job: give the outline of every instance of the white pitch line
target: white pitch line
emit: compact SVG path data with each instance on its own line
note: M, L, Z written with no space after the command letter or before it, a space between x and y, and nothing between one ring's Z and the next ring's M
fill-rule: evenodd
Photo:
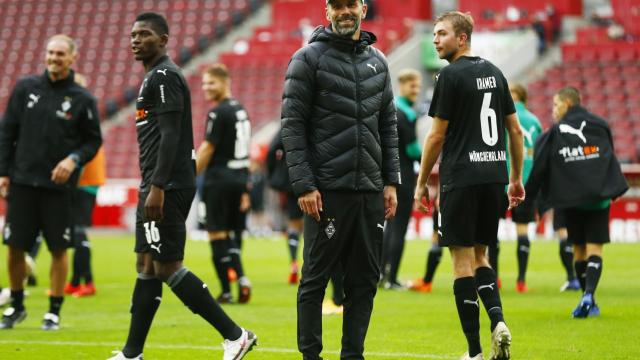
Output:
M122 343L110 342L90 342L68 341L50 341L28 340L0 340L0 344L13 345L23 344L24 345L38 345L61 346L75 346L98 347L108 347L118 349L122 346ZM365 355L372 357L386 357L408 359L406 358L421 359L456 359L457 357L429 354L400 353L386 352L365 352ZM151 344L144 346L148 348L168 349L203 350L212 351L221 351L221 347L213 346L185 345L176 344ZM279 348L270 348L257 346L254 351L272 353L298 353L298 351L293 349ZM339 355L340 351L322 351L326 354Z

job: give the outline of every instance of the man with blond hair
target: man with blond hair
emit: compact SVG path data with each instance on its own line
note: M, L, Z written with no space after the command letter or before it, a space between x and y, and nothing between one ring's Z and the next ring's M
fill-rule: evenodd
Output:
M44 74L31 76L19 80L13 90L4 116L0 125L0 195L8 200L7 220L4 230L4 243L9 246L8 256L12 303L5 311L0 325L0 329L10 329L25 318L27 314L24 304L24 281L26 274L25 252L32 248L38 233L42 231L52 255L50 305L42 326L43 330L59 330L59 316L68 269L67 248L72 246L72 190L76 185L81 167L93 158L102 142L95 99L88 91L74 81L74 71L70 68L77 56L76 46L73 39L65 35L56 35L47 40L45 61L46 69Z
M414 197L418 207L427 210L423 200L430 198L426 182L441 151L440 178L440 245L449 247L454 269L454 294L459 317L468 345L468 352L463 355L464 360L483 360L479 331L479 295L491 320L492 342L491 359L510 359L511 334L505 323L496 276L487 259L486 250L496 240L504 185L508 183L509 207L518 206L525 198L522 180L523 148L523 135L506 79L498 68L485 59L471 55L471 37L473 29L473 20L470 15L457 12L446 12L436 19L433 42L440 57L450 63L438 73L429 115L433 117L433 124L424 144L420 171ZM509 137L510 175L507 174L506 133Z

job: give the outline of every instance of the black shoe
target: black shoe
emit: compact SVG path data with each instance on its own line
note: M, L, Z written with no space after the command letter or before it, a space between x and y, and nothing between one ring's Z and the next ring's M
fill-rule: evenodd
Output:
M392 282L388 282L388 281L384 283L384 289L389 290L406 290L407 288L403 285L397 282L398 281Z
M59 330L59 316L52 313L46 313L44 316L43 322L41 328L42 330L49 331L54 331Z
M234 302L231 293L221 293L216 300L219 304L233 304Z
M37 279L34 275L30 274L27 278L27 286L32 287L38 286L37 285Z
M0 323L0 329L13 329L14 325L23 321L27 317L26 308L18 311L13 307L9 307L4 311L2 319Z

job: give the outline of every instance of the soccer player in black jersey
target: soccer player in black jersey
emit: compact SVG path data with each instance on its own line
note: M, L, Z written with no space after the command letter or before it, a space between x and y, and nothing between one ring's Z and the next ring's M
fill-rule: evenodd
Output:
M197 173L205 172L205 183L203 196L206 207L206 228L208 232L212 251L214 267L222 286L222 292L218 299L220 303L232 303L228 272L229 268L234 269L238 277L240 303L245 303L249 301L251 289L249 279L245 276L240 258L240 248L236 242L235 232L238 222L243 220L243 213L249 210L250 204L248 184L250 162L249 157L251 128L249 119L246 111L239 102L231 97L230 80L227 68L222 64L214 64L204 72L202 83L206 99L217 105L209 111L206 128L206 137L197 152Z
M144 13L137 16L131 31L131 46L135 59L142 62L147 73L141 86L136 103L136 124L140 154L141 181L136 219L136 245L138 277L134 289L131 304L131 321L127 341L123 349L109 360L141 359L145 340L162 296L162 282L166 283L184 304L211 324L224 338L224 359L241 359L255 345L257 338L254 334L241 328L230 319L216 302L203 282L183 266L184 249L186 237L185 221L195 194L195 174L190 93L187 83L180 70L166 55L169 36L169 27L164 17L155 13Z
M426 139L414 198L419 208L426 210L423 198L428 198L427 180L440 152L442 156L440 167L440 244L450 248L454 271L454 294L461 324L468 343L468 351L461 359L483 359L479 333L479 295L491 320L492 342L491 359L510 359L511 334L505 323L495 273L489 265L486 254L487 246L496 240L500 210L500 203L505 184L509 182L508 195L511 208L519 205L525 197L522 181L523 147L523 136L506 80L500 70L484 58L471 56L470 40L473 29L473 20L470 15L457 12L447 12L436 19L433 41L440 58L447 60L450 64L441 70L437 78L429 115L433 117L433 124ZM508 133L511 164L509 178L507 173L505 127Z

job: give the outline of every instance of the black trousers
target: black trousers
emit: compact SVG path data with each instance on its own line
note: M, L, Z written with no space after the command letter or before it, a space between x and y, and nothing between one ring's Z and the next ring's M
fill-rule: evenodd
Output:
M323 210L320 223L305 214L304 221L304 240L302 276L298 291L297 307L298 311L298 347L304 359L317 360L322 350L322 303L328 282L337 264L341 262L344 273L344 300L343 329L341 359L363 359L364 343L373 307L373 300L377 290L377 283L379 279L384 217L384 202L382 193L346 191L322 191Z

